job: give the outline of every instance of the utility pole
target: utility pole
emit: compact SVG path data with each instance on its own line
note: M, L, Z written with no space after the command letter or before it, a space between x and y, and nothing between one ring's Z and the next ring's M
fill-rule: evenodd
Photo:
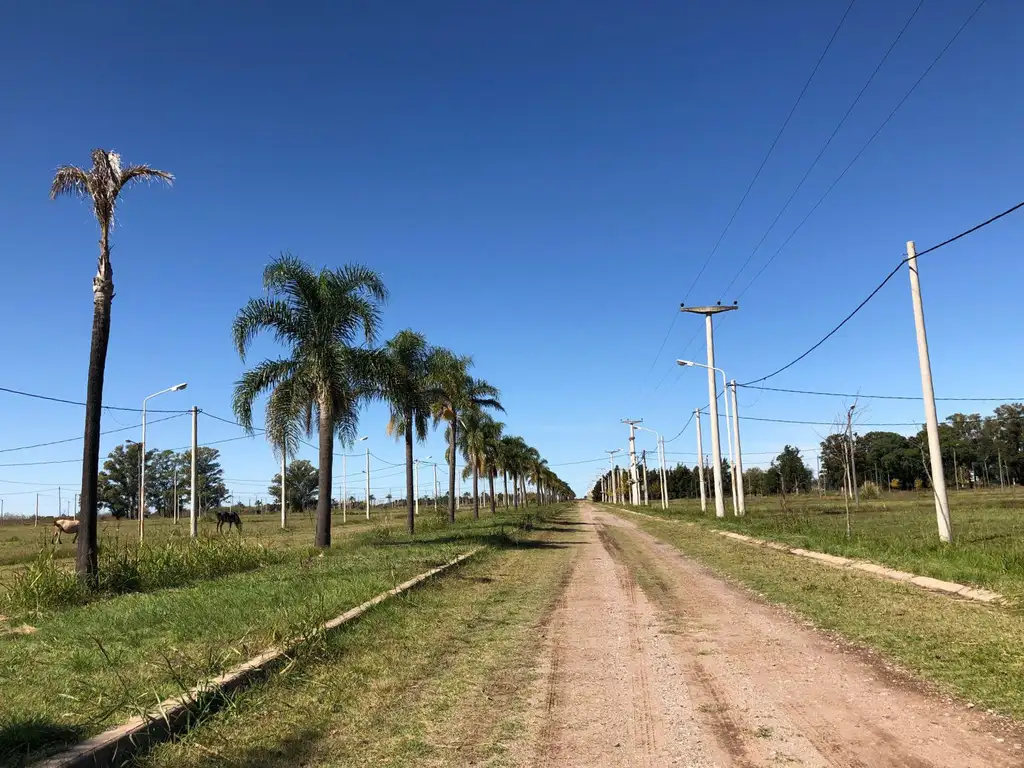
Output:
M434 494L434 508L435 512L438 512L438 501L439 491L437 471L437 464L435 461L433 464ZM507 499L506 501L506 507L507 505Z
M371 503L370 498L370 455L369 448L367 445L366 454L366 506L365 511L367 520L370 520L370 507Z
M419 481L419 472L420 460L416 459L414 462L415 477L414 484L415 491L414 512L415 516L419 514L419 500L420 494L419 490L420 486Z
M951 521L943 469L934 392L922 300L916 250L914 241L907 241L907 257L910 279L925 411L936 513L940 542L952 542Z
M999 475L1000 489L1004 491L1003 463L1001 459L1001 449L997 449L997 467Z
M192 412L191 468L190 505L190 538L196 538L198 534L198 501L197 478L197 459L198 445L197 440L198 418L198 408L193 405Z
M613 450L605 450L605 452L609 454L611 490L612 502L614 504L618 503L617 487L616 482L616 469L614 462L614 456L622 450L620 449L615 449Z
M175 464L173 476L173 494L172 498L173 516L173 521L176 526L179 522L178 507L177 484L177 467Z
M74 501L73 502L73 517L77 520L79 516L78 493L76 492L73 497Z
M702 434L700 408L694 410L695 417L698 460L698 469L700 492L701 508L702 512L707 512L707 505L705 487L704 458L702 440Z
M730 384L732 397L733 432L735 444L734 486L738 502L737 513L740 517L745 515L745 503L743 469L741 453L741 445L738 414L737 383L734 379Z
M822 483L821 479L820 458L820 454L816 452L816 472L817 484L820 498L823 494Z
M639 506L639 482L637 468L637 462L635 448L635 424L642 423L643 419L635 420L623 419L622 423L628 424L630 432L629 441L630 473L630 503L635 506Z
M643 478L643 483L644 505L649 507L649 498L647 474L646 451L643 451L642 456Z
M34 526L38 528L39 506L39 495L40 494L36 493L35 507L35 511Z
M343 524L347 522L347 454L343 454L343 476L342 499Z
M854 497L856 506L859 508L859 494L858 483L856 477L855 450L852 429L852 414L856 406L855 404L848 409L848 423L847 427L848 447L851 471L850 483L852 487L852 494Z
M665 444L664 436L659 438L660 448L660 471L662 483L662 493L663 509L667 510L669 506L669 498L667 484L667 474Z
M738 309L738 305L724 306L720 305L688 308L680 304L681 311L705 316L707 359L707 366L711 430L713 471L714 475L716 518L725 518L725 510L723 486L719 422L713 332L713 316L719 313Z
M957 461L957 457L955 448L954 447L953 452L954 473L956 486L958 493L961 489Z
M57 516L58 518L62 516L62 507L61 488L62 487L58 486L58 505Z

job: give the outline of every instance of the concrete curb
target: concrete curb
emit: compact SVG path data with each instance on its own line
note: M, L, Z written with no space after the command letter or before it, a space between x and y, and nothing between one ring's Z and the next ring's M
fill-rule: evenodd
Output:
M952 595L988 604L1011 606L1012 602L1000 594L986 589L942 580L893 569L867 561L858 560L799 548L792 548L782 543L757 538L736 532L710 528L715 534L741 542L815 560L835 567L855 569L882 578L910 584L926 590ZM662 522L688 523L688 521L672 520L610 505L604 505L613 509L637 515Z
M35 764L36 768L97 768L123 764L136 754L186 728L191 724L194 711L215 698L241 689L274 666L287 660L289 655L305 638L284 647L274 647L212 679L204 681L186 692L165 700L147 714L132 719ZM323 631L330 631L356 619L378 604L413 588L430 578L459 564L479 553L484 547L478 547L442 565L422 573L342 614L324 624Z

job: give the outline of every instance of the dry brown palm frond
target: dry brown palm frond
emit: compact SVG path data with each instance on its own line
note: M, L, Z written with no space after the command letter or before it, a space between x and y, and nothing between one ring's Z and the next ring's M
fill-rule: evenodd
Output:
M89 185L89 177L86 171L76 166L66 165L58 167L55 173L50 192L50 200L65 195L86 198L90 196Z
M171 173L150 167L149 165L142 164L138 165L130 166L122 171L120 178L122 187L140 181L162 181L172 186L175 177Z

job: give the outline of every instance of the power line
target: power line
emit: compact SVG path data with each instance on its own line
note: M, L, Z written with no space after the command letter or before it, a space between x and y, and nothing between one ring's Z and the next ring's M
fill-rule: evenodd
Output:
M771 145L745 190L739 202L693 281L684 296L683 302L685 303L689 295L704 272L732 225L783 134L815 75L837 36L856 0L850 0L849 4L816 63Z
M671 443L680 437L686 430L688 428L694 417L694 413L691 412L690 417L686 423L676 436L668 440L664 440L663 444Z
M741 298L788 244L867 149L934 67L984 5L987 0L982 0L936 57L874 132L849 163L826 190L807 214L785 240L741 291L737 298Z
M853 111L896 46L924 4L925 0L920 1L871 74L806 171L780 210L722 293L722 296L729 291L743 272L786 211L801 188Z
M80 436L71 438L18 447L0 449L0 453L4 453L50 446L83 440L85 436ZM141 424L100 432L100 436L104 436L140 428ZM146 422L150 426L154 424L185 416L189 412L176 412L175 415L165 417Z
M921 401L924 397L918 396L874 395L855 393L839 393L756 386L743 384L738 386L754 390L775 392L806 395L848 398L907 401ZM1024 398L972 397L936 397L936 401L967 402L1022 402Z
M888 274L863 301L836 326L819 341L799 356L787 364L767 375L741 384L745 387L762 382L775 376L791 367L805 358L822 345L837 332L865 306L896 274L910 259L905 256ZM1016 211L1024 206L1024 202L1021 202L983 222L917 254L918 258L939 249L981 229Z
M5 387L0 387L0 392L4 392L12 394L47 401L80 406L87 406L85 402L76 401L23 391ZM142 413L142 408L132 408L104 405L100 408L107 410L135 412ZM189 411L158 409L146 409L151 413L172 413L181 414L188 413Z

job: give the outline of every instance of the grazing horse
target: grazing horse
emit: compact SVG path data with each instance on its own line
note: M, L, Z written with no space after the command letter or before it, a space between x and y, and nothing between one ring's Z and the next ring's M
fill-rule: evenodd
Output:
M218 521L217 526L218 533L222 532L222 528L226 522L230 533L231 526L237 526L240 533L242 529L242 522L238 513L232 510L227 511L217 511L217 517Z
M54 531L51 540L51 544L56 543L61 543L61 533L75 534L72 543L76 543L79 530L79 521L74 519L64 518L58 518L54 520Z

